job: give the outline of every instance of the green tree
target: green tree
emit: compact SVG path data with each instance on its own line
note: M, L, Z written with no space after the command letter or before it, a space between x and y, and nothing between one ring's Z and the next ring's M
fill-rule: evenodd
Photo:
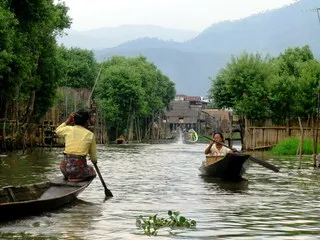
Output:
M58 55L61 62L61 66L62 76L59 86L71 87L74 88L87 88L92 89L95 80L97 76L98 70L98 65L95 59L93 52L91 51L78 48L74 48L68 49L63 46L58 48Z
M138 73L142 81L142 86L146 92L146 97L145 101L147 102L148 108L146 113L147 115L158 114L164 110L164 109L169 107L170 102L175 96L175 91L174 84L167 76L163 75L161 71L157 69L157 68L153 63L147 62L146 58L142 56L128 60L131 66L134 66L135 72Z
M145 57L129 58L116 56L102 63L103 69L99 80L97 86L95 98L104 111L108 123L109 131L109 136L114 137L129 131L132 126L133 122L136 122L136 131L140 131L151 122L155 115L159 116L161 112L165 108L169 107L169 102L174 99L175 93L174 84L156 68L154 64L147 62Z
M220 71L215 79L212 79L212 83L209 95L213 98L215 107L232 109L238 114L246 117L250 119L265 119L270 117L274 120L282 123L296 117L306 117L315 112L319 86L319 62L314 60L312 52L308 46L300 48L289 48L277 57L270 59L269 58L263 59L260 54L250 54L244 53L238 58L232 57L231 61L225 68Z
M2 9L11 12L16 24L10 29L14 32L12 40L6 48L13 56L6 65L6 74L2 74L3 86L3 90L7 93L1 108L1 115L6 115L10 107L13 118L18 119L22 122L27 123L33 120L35 121L43 116L52 103L59 76L59 72L58 63L56 57L56 44L55 37L62 32L63 29L70 26L70 21L67 15L67 9L64 4L53 4L52 0L23 1L17 0L7 0L2 3Z
M127 65L114 65L108 67L103 73L97 86L98 98L99 106L102 108L107 120L109 131L115 129L120 135L127 127L127 122L131 115L144 115L146 112L145 92L141 85L141 80L133 68Z
M269 100L271 112L271 116L274 121L288 121L293 118L310 116L316 105L319 74L319 63L314 59L311 51L308 46L300 48L289 48L277 57L272 60L275 67L275 72L268 84L269 92Z
M14 39L17 38L15 28L18 23L18 21L14 18L14 14L8 10L4 8L4 1L0 5L0 64L0 110L5 108L4 104L5 104L7 99L11 97L13 92L13 87L12 89L13 82L11 82L9 77L11 70L11 66L13 62L15 57L14 52L15 47L14 44ZM0 116L4 114L0 114Z
M212 85L209 91L209 95L213 100L215 106L221 108L229 108L234 110L238 114L242 116L246 116L253 119L262 119L266 117L269 111L268 98L267 83L270 77L270 72L272 72L272 68L267 58L265 59L259 54L250 54L246 53L241 54L239 58L232 57L231 62L227 64L226 68L222 69L215 78L212 78Z
M300 75L299 67L300 63L309 61L310 60L314 59L313 54L310 49L309 46L305 46L301 48L298 47L292 48L287 49L277 57L279 67L278 71L280 75L285 74L292 76L299 77Z
M299 116L315 116L319 110L320 88L320 62L313 59L308 61L301 64L300 67L300 80L298 86L298 90L299 94L297 100L299 104L296 108L297 114Z

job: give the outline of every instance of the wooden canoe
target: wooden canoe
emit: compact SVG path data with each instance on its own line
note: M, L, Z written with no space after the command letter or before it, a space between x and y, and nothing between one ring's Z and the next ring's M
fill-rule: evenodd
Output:
M124 144L125 143L125 139L120 137L121 138L117 138L116 141L117 144Z
M47 211L58 208L64 205L71 203L76 200L77 196L91 183L93 179L90 179L86 181L78 182L68 182L60 177L51 181L49 181L40 183L17 186L8 186L0 189L0 221L4 221L16 219L24 216L35 215Z
M203 176L208 176L225 180L237 180L241 179L244 173L245 173L249 166L249 159L250 155L246 154L238 153L228 153L225 157L220 160L215 161L215 160L210 159L210 157L206 159L206 163L202 165L199 169L199 170Z
M183 136L183 143L189 144L196 143L198 140L198 136L196 132L192 129L188 130L190 131L184 133Z

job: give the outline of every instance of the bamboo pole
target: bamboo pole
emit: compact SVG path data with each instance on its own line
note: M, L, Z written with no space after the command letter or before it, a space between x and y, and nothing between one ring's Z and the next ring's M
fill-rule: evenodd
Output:
M233 117L231 113L229 111L229 131L230 145L232 148L233 144L233 128L232 130Z
M301 133L300 137L299 148L298 146L299 152L299 169L301 168L302 156L303 144L304 132L301 121L300 117L298 117L299 124Z

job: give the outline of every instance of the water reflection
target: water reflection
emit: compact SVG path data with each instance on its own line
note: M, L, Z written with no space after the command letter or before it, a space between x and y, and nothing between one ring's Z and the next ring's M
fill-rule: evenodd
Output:
M302 159L302 168L298 170L299 162L297 158L282 158L256 153L255 157L269 162L281 168L279 174L251 162L249 170L244 176L245 180L238 183L232 183L200 176L198 169L204 158L203 151L207 144L183 144L178 142L171 144L148 145L150 144L133 145L127 144L98 147L98 165L107 186L115 196L105 201L104 188L97 177L79 197L80 201L63 209L6 223L0 223L0 239L109 239L151 239L135 226L136 217L140 215L147 216L157 214L161 217L167 217L167 210L178 210L184 216L198 221L196 229L161 230L157 239L303 239L315 239L320 232L320 224L318 220L320 213L319 200L320 192L319 169L313 169L311 158L307 156ZM0 186L11 185L41 181L60 176L59 165L62 149L54 149L50 151L37 151L24 155L17 153L0 158Z
M25 183L33 183L38 182L43 180L55 170L62 158L62 154L61 150L48 151L43 149L24 154L20 152L9 153L6 157L0 157L0 186L11 185L17 185Z
M206 187L209 189L211 189L217 191L224 191L234 193L239 193L244 192L249 189L249 182L248 180L243 178L237 181L227 181L216 178L213 178L205 176L200 176L203 180L204 182L208 183Z

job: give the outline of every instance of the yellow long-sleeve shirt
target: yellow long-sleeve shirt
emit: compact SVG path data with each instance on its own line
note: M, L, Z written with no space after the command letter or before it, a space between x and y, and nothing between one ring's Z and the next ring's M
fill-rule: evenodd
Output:
M62 123L61 125L57 127L55 131L57 135L65 138L65 148L64 153L69 154L85 156L89 154L90 155L90 159L93 163L97 163L96 141L94 133L81 126L77 125L73 126L68 126L66 123Z

